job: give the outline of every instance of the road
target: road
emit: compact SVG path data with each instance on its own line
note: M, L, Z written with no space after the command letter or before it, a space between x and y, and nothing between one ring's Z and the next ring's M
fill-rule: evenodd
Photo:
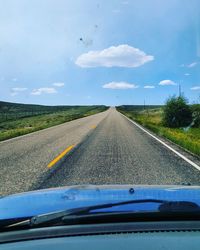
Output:
M4 142L0 144L0 186L1 194L6 194L20 192L35 189L81 184L179 184L183 184L200 185L200 171L161 144L132 123L113 108L107 111L89 117L83 118L13 140ZM65 150L65 156L55 164L54 158ZM68 151L69 145L77 145L70 153ZM183 152L180 152L186 155L199 164L198 160ZM51 168L46 167L50 164Z
M108 115L108 111L106 111L95 115L79 119L56 126L20 137L15 138L4 142L0 142L0 195L27 191L33 189L34 184L38 182L49 172L48 165L54 158L68 147L72 145L78 145L85 137L89 133Z

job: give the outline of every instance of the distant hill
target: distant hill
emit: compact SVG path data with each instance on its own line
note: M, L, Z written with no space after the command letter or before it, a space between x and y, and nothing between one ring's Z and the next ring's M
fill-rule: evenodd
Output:
M163 107L163 105L122 105L117 107L120 108L124 109L128 111L130 110L131 111L136 110L140 111L138 110L143 110L145 108L151 109L155 109Z
M78 105L76 106L63 105L51 106L42 105L32 104L30 104L14 103L8 102L0 101L0 113L3 110L16 111L59 111L68 109L74 107L79 107Z
M34 104L29 104L15 103L0 101L0 122L26 117L44 114L48 114L58 112L71 110L76 109L77 111L79 107L87 107L87 110L92 110L98 107L103 109L106 107L102 105L80 106L82 105L71 106L67 105L53 106L40 105Z

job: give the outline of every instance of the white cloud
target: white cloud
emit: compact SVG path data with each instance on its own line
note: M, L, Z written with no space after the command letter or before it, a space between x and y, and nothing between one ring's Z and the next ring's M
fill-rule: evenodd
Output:
M32 90L31 95L35 95L48 94L52 94L57 93L56 89L51 87L43 87L45 88L40 88Z
M146 89L152 89L156 87L152 85L151 85L147 85L143 87Z
M194 62L186 66L189 68L191 68L197 65L198 63L199 62Z
M183 74L186 76L187 76L191 75L188 73Z
M174 81L170 80L164 80L160 81L159 85L165 86L170 85L177 85Z
M193 62L187 65L188 64L181 64L180 67L184 67L191 68L197 65L199 63L197 62Z
M21 87L14 87L13 89L12 87L12 91L17 92L22 92L26 90L27 90L27 88Z
M21 87L13 87L11 90L11 96L15 96L19 94L19 92L22 92L27 90L27 88Z
M61 87L62 87L66 84L63 82L56 82L52 84L54 85L52 86Z
M200 86L195 86L190 89L192 90L200 90Z
M99 51L90 51L87 53L80 55L77 59L75 63L79 66L84 68L95 67L126 67L131 68L138 67L144 64L153 60L155 59L152 55L148 55L144 52L138 49L125 44L124 45L114 46L112 46L106 49Z
M112 82L105 84L102 86L103 88L112 89L132 89L137 88L140 86L131 83L123 82Z

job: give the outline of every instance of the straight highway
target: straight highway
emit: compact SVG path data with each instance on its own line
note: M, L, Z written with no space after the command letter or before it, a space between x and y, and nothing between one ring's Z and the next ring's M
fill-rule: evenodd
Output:
M83 118L12 140L10 140L0 143L0 194L7 194L26 191L36 189L57 187L69 185L86 184L125 184L180 185L185 184L196 185L200 185L200 171L139 128L131 122L114 108L110 108L109 110L89 117ZM173 148L199 165L199 160L167 142Z

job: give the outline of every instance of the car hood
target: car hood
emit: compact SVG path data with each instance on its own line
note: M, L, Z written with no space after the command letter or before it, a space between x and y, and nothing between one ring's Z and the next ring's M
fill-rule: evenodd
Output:
M200 207L200 187L196 186L156 186L112 185L101 185L103 186L87 185L82 186L78 185L76 186L70 186L59 188L39 190L0 197L0 219L5 219L26 217L68 209L78 208L79 207L95 205L107 203L114 203L123 201L143 199L155 199L171 201L189 201L197 203ZM150 204L144 204L136 210L146 210L150 209ZM120 208L115 206L114 210L116 211ZM134 205L131 210L136 209Z

